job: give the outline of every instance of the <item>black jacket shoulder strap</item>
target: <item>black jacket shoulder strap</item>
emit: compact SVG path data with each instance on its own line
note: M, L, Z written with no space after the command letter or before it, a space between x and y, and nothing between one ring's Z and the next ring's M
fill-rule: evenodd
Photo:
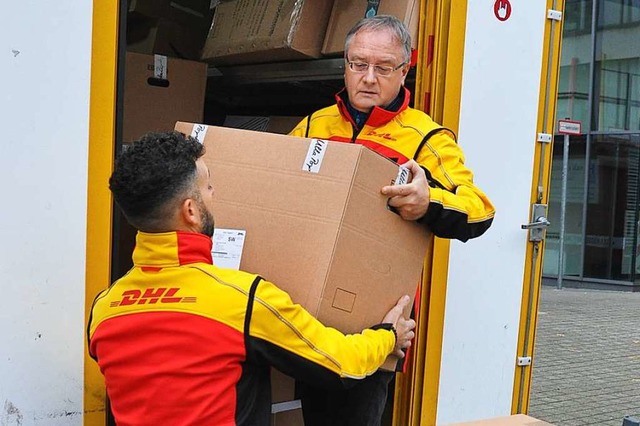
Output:
M258 284L262 281L262 277L256 276L251 286L249 291L246 311L245 316L244 329L244 333L245 347L248 354L251 351L250 338L250 326L255 296L257 289Z
M308 116L308 117L306 129L305 136L307 139L309 136L310 128L310 124L312 117L313 113Z
M424 146L431 137L436 134L444 130L450 132L453 136L454 142L455 140L457 144L457 138L454 132L451 130L445 127L437 127L426 134L418 146L414 154L413 159L413 160L417 161L418 156Z

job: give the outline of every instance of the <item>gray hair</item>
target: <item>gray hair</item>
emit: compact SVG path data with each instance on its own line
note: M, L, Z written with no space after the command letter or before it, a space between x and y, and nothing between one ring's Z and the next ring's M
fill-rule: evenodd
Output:
M390 32L402 46L404 56L404 60L407 64L410 60L411 54L411 36L407 28L400 20L393 16L387 15L376 15L376 16L364 18L357 22L346 35L344 51L346 56L352 40L356 33L363 31L382 31L386 30Z

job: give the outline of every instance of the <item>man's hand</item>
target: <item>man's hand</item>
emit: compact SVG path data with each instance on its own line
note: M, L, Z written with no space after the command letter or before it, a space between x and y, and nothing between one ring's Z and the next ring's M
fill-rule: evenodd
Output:
M401 297L397 303L385 316L382 322L392 324L396 331L397 336L395 348L392 354L400 358L404 358L404 353L402 350L411 346L411 341L415 335L413 331L416 325L415 321L411 319L407 320L402 316L405 309L410 304L410 297L405 295L406 296Z
M409 160L404 166L411 172L412 178L409 184L385 186L381 189L381 193L386 196L390 197L389 206L394 207L403 219L408 220L416 220L424 216L427 211L430 199L430 190L424 170L413 160Z

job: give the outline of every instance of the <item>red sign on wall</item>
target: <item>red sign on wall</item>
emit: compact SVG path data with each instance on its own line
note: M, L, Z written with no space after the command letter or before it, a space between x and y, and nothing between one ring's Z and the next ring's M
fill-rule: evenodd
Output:
M504 21L508 20L511 15L512 7L509 0L496 0L494 4L494 13L496 17L499 21Z

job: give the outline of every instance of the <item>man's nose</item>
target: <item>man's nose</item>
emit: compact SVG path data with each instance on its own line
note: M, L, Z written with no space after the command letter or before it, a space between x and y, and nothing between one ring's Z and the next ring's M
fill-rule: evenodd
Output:
M374 83L377 81L377 77L375 73L375 67L371 65L369 65L369 66L365 72L363 78L367 83Z

